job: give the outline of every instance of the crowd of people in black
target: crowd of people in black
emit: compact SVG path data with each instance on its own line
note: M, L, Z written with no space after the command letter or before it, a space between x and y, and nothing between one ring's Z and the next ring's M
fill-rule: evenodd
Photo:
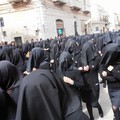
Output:
M108 32L100 34L95 34L79 36L74 36L36 41L32 40L23 44L16 44L14 41L10 44L5 43L1 43L0 48L0 120L94 120L93 108L98 109L98 113L100 117L104 117L104 113L100 104L99 104L100 84L98 77L99 73L103 81L101 81L104 87L108 86L108 91L111 102L114 115L113 118L115 120L120 120L120 109L119 111L120 103L120 31L115 32ZM85 103L89 114L89 117L83 112L82 105L83 101Z

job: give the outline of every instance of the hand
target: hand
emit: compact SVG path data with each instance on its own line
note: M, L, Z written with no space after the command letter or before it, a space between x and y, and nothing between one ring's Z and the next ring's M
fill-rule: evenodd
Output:
M74 84L74 81L73 80L69 78L64 76L63 78L64 82L69 84L72 85Z
M80 71L84 69L81 67L79 67L78 70L80 70Z
M27 52L26 57L27 58L31 57L30 56L30 52Z
M101 58L103 55L103 53L101 53Z
M84 71L89 71L89 66L87 65L88 66L84 66Z
M114 67L110 65L107 69L109 70L107 71L111 71L115 68Z
M105 71L103 71L102 74L103 77L106 77L107 76L107 72Z
M50 62L50 63L54 63L54 59L53 58Z
M48 51L50 49L48 48L44 48L45 51Z
M103 53L100 51L99 51L98 50L99 54Z
M33 68L33 71L37 70L35 69L37 68Z
M30 73L26 71L25 70L24 74L29 75Z

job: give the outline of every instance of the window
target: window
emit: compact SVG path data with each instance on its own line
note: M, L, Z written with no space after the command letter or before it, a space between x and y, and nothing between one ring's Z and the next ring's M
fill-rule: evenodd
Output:
M59 19L57 19L56 22L57 32L58 36L62 36L64 31L64 24L63 20Z
M6 31L3 31L3 36L6 37Z
M96 31L99 31L99 27L96 27Z

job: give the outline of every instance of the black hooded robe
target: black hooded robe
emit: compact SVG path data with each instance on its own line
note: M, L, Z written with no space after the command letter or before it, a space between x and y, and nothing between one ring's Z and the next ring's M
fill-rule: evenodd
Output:
M82 78L81 77L80 71L76 69L72 68L71 69L69 68L72 64L73 62L72 57L68 52L64 52L60 55L59 64L59 68L57 70L57 75L60 80L62 80L62 77L65 76L66 76L72 79L73 81L74 79L74 85L70 85L65 83L63 83L66 89L67 93L66 100L63 111L64 113L65 120L89 120L88 116L82 112L81 102L79 93L77 89L78 87L78 89L82 88L84 83L83 82Z
M87 42L83 45L81 59L81 61L83 65L83 66L87 66L88 65L90 69L88 69L90 70L86 72L82 75L84 75L84 80L86 81L85 83L90 87L85 88L88 92L89 90L88 94L85 95L88 97L92 98L91 99L91 103L93 107L96 107L98 103L97 102L97 101L99 97L99 85L98 76L98 72L99 68L98 67L100 59L100 58L99 54L96 53L94 45L92 40ZM87 100L89 99L84 97L84 90L83 92L83 98L86 98L83 100L86 101L86 100L89 101ZM91 97L90 97L90 93L93 96Z
M20 94L19 98L17 111L16 120L63 120L61 110L58 91L57 85L54 78L49 70L37 69L39 70L34 71L29 75L24 78L22 82L20 90Z

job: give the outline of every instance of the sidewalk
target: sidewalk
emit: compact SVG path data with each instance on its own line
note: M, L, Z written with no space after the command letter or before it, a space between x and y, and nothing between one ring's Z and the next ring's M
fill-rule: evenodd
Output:
M98 110L95 108L94 107L93 112L95 119L96 120L113 120L113 112L112 112L110 100L108 95L107 88L103 88L101 85L100 97L100 101L99 99L100 102L99 102L101 106L102 106L104 113L104 117L103 118L99 117ZM87 114L88 114L87 109L86 110L84 103L83 106L83 111Z

